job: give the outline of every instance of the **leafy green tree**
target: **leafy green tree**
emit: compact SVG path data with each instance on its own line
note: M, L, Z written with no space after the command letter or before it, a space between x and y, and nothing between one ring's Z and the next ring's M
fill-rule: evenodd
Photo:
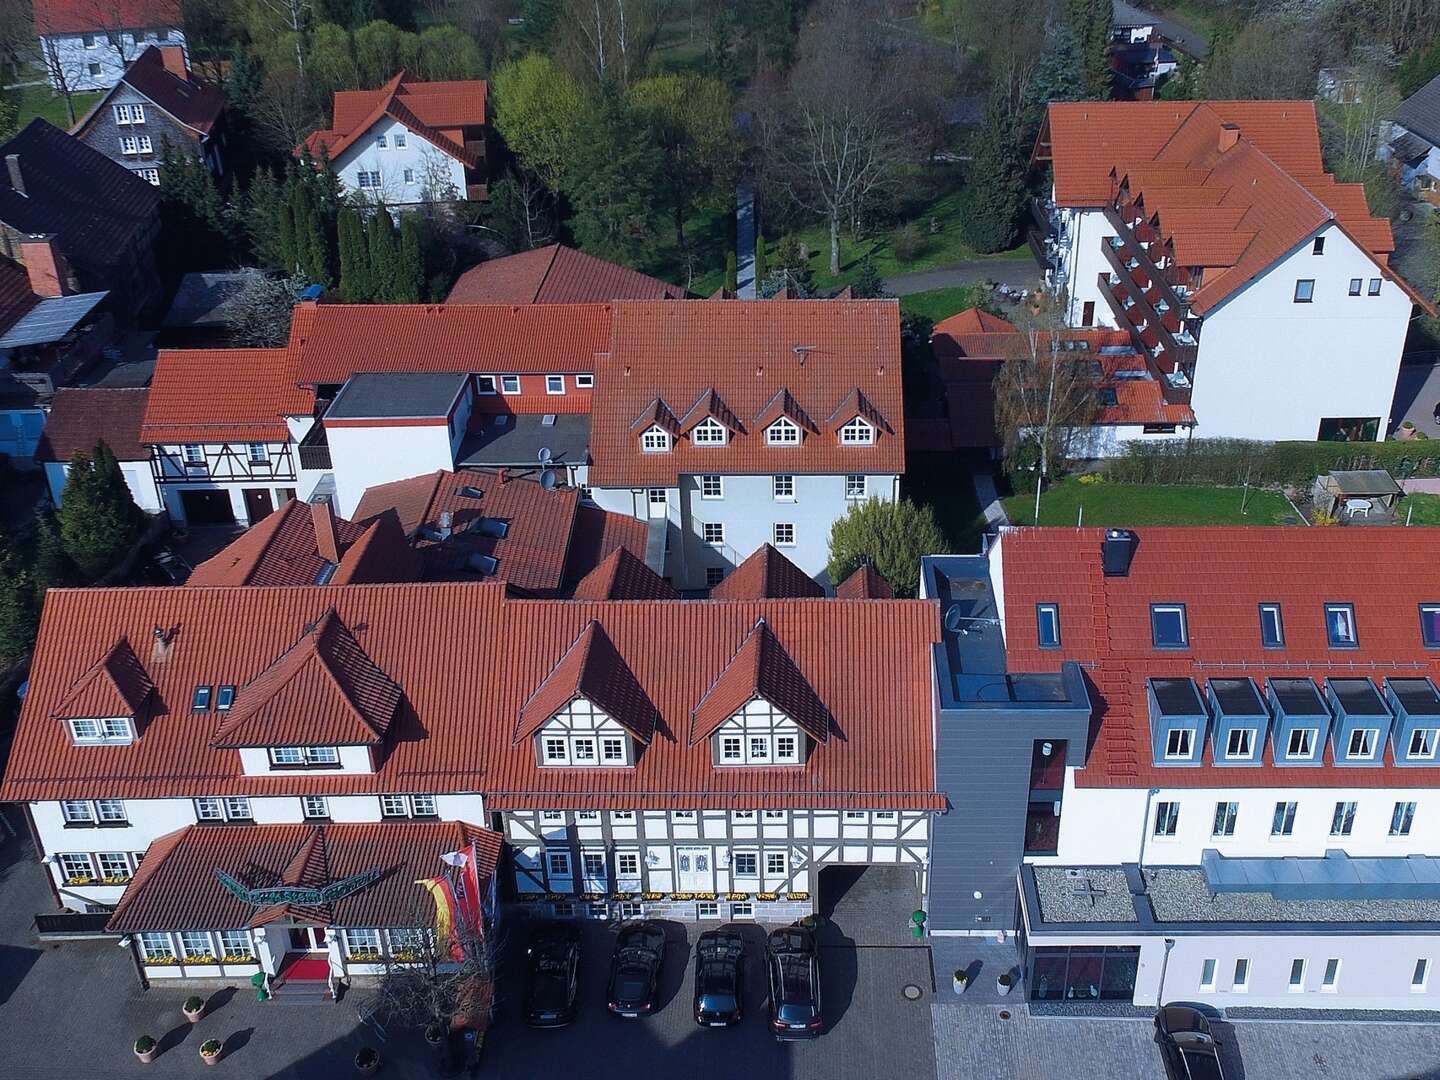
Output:
M422 300L426 286L425 233L424 221L418 212L402 213L399 235L398 253L394 287L391 299L397 303L416 303Z
M628 94L630 103L649 127L664 155L664 189L673 217L676 247L685 248L684 222L696 202L722 194L731 201L734 193L729 190L735 168L734 101L730 89L721 81L692 74L671 74L657 75L632 84Z
M770 298L786 288L793 298L808 298L814 295L813 274L803 247L795 236L787 234L776 247L774 264L763 278L757 274L757 295L763 298Z
M763 235L757 231L755 245L754 268L754 279L757 285L765 279L767 272L765 243Z
M16 133L19 128L20 106L14 94L7 91L0 91L0 140L8 139Z
M618 96L608 95L583 116L571 157L572 166L564 172L562 188L575 212L570 225L580 246L590 254L631 266L644 265L657 242L656 204L664 183L664 158L645 123Z
M868 560L894 589L897 596L914 597L918 590L921 557L927 555L949 553L950 546L931 508L902 499L894 502L878 499L868 499L852 505L845 516L834 521L830 538L827 572L832 582L838 584Z
M734 294L738 289L737 266L737 259L735 251L728 251L726 257L726 262L723 286L727 293Z
M572 164L582 119L587 111L587 97L577 80L547 56L532 53L499 67L492 80L497 128L512 152L552 190L559 191L566 168Z
M388 211L380 207L369 218L366 228L371 275L372 292L371 299L376 302L391 302L397 290L399 256L393 221Z
M1187 100L1201 97L1202 66L1192 58L1182 53L1177 53L1177 68L1160 82L1156 91L1157 97L1163 100Z
M350 303L369 302L373 296L373 286L368 248L362 219L356 210L348 208L340 212L337 224L337 241L340 269L340 288L342 299Z
M1406 54L1396 70L1396 77L1401 96L1409 96L1440 74L1440 39L1426 48L1415 49Z
M389 22L377 20L364 24L353 33L353 52L356 72L360 87L378 87L393 77L406 63L404 38L416 36L408 35Z
M443 24L426 28L419 35L414 66L418 77L432 81L462 80L476 78L485 70L485 61L479 46L471 36L455 26Z
M77 567L66 551L54 514L43 511L36 515L35 523L34 544L30 575L35 591L35 602L38 608L42 603L47 589L75 586L84 583Z
M972 152L972 161L968 170L961 229L967 242L982 254L1010 249L1016 242L1019 218L1024 202L1024 159L1020 152L1017 119L1000 92L991 95L981 129L976 136Z
M64 549L83 575L92 580L103 575L122 557L143 529L144 515L135 504L117 461L108 445L101 440L90 457L78 451L72 456L68 477L57 516Z
M192 153L177 148L163 137L160 170L160 214L161 226L160 253L164 265L174 273L212 269L232 264L235 256L230 219L210 169Z
M13 549L7 550L5 545L0 545L0 662L12 662L22 657L33 647L38 621L38 609L35 598L35 588L30 576Z

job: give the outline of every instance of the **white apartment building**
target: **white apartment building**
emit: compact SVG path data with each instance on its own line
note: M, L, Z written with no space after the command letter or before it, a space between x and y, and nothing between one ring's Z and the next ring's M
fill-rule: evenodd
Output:
M48 80L55 92L78 92L110 89L121 79L127 66L150 45L186 45L179 2L172 0L128 0L122 3L98 4L84 0L34 0L34 21Z
M1156 102L1052 104L1034 155L1054 170L1050 198L1036 210L1048 286L1062 301L1068 325L1124 328L1147 359L1167 404L1193 408L1196 436L1284 440L1372 440L1385 438L1403 343L1414 306L1431 306L1389 266L1394 243L1388 221L1370 215L1362 186L1339 183L1324 170L1313 102Z

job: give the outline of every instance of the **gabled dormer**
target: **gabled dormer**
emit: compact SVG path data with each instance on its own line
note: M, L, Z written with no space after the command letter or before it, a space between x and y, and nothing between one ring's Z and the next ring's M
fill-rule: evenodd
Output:
M689 743L693 746L704 740L709 740L713 764L718 767L804 765L814 743L827 743L832 723L831 713L762 618L692 713Z
M875 444L883 434L893 434L893 430L887 420L859 388L854 388L829 417L828 424L841 446L867 447Z
M522 708L513 739L515 745L528 738L533 740L537 764L550 767L633 767L642 747L649 744L655 730L658 711L598 621L591 620Z
M630 425L631 434L639 438L642 451L649 453L669 452L680 434L680 423L663 399L656 396Z
M686 437L697 447L726 446L732 438L745 432L743 426L714 389L710 388L703 392L680 422L680 434Z
M76 745L127 745L136 739L155 691L154 685L126 638L122 637L73 684L51 715L64 724L68 736Z
M799 447L808 434L815 433L818 429L787 388L781 388L755 418L755 425L764 433L765 445L775 447Z
M239 749L246 775L270 775L294 771L369 773L375 769L378 752L399 708L403 693L366 652L333 609L305 629L301 638L249 683L234 692L210 743L215 748ZM206 694L202 710L199 696L194 711L209 711L211 699ZM217 694L215 708L222 704Z

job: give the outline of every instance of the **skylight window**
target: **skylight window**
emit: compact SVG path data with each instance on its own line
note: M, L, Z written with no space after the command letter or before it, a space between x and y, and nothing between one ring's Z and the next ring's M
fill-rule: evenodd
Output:
M200 685L195 688L192 699L192 711L200 712L209 711L212 699L212 687L208 685Z
M1037 635L1038 645L1042 648L1052 649L1060 647L1060 634L1058 605L1054 603L1042 603L1037 605Z
M1185 609L1183 605L1175 604L1156 604L1151 606L1152 640L1154 647L1166 649L1182 649L1188 647L1188 634Z
M1117 393L1114 387L1101 387L1099 391L1100 404L1104 407L1116 407L1118 403Z
M1277 603L1262 603L1259 607L1260 632L1263 646L1268 649L1274 649L1283 648L1285 643L1284 637L1283 620L1281 606Z
M1440 604L1423 604L1419 607L1422 638L1423 644L1428 648L1440 648Z
M235 695L235 686L231 685L223 685L218 688L216 699L216 711L226 711L230 709L233 704Z
M693 429L692 440L696 445L726 445L726 429L714 419L708 417Z
M1346 603L1325 604L1325 618L1328 641L1331 648L1358 648L1358 633L1352 604Z

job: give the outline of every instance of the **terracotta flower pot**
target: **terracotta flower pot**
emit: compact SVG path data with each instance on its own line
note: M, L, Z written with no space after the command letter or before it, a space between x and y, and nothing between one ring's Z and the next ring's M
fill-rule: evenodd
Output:
M140 1062L149 1064L153 1062L159 1051L159 1047L157 1042L152 1041L148 1050L141 1051L138 1047L134 1048L134 1052Z
M188 1022L192 1023L197 1023L203 1016L205 1008L205 1002L201 999L188 999L182 1006L182 1012ZM191 1000L199 1000L199 1007L191 1008Z
M213 1066L221 1059L223 1052L223 1046L216 1044L213 1051L207 1052L207 1047L212 1044L208 1041L200 1046L200 1055L204 1063L208 1066Z

